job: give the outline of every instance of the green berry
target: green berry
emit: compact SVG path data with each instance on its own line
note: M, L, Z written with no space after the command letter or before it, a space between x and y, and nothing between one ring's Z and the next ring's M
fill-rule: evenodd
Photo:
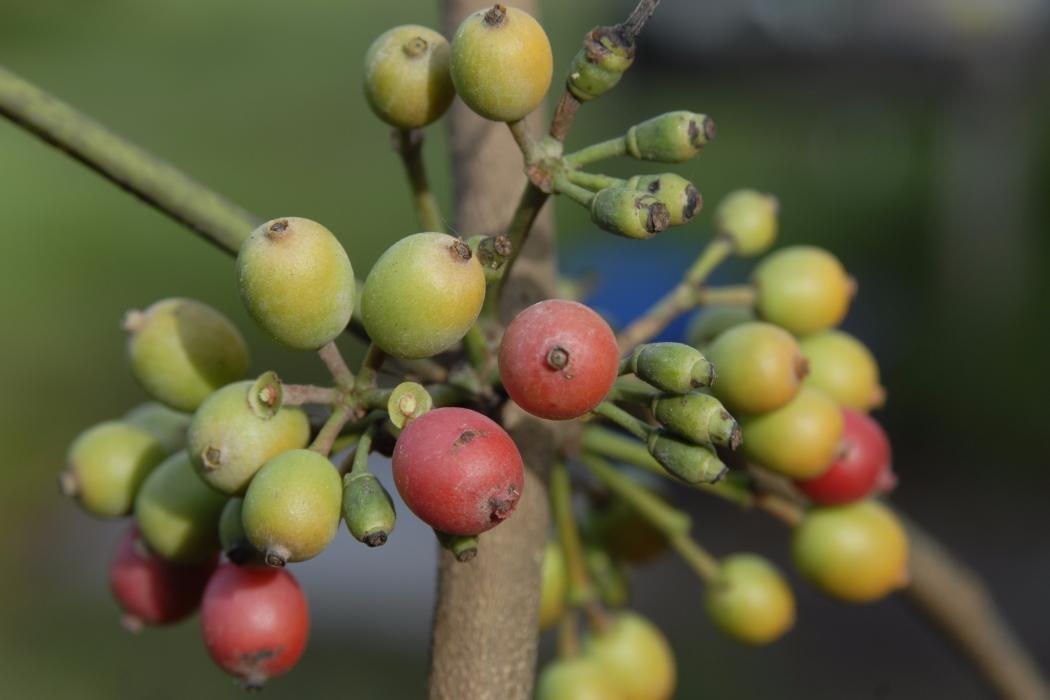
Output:
M568 582L564 556L561 549L555 541L548 541L545 547L542 565L542 579L540 609L540 629L545 631L561 619L565 612L565 606Z
M213 490L198 477L186 452L182 451L170 456L154 470L144 482L135 500L134 513L140 532L151 549L164 558L177 563L198 563L214 555L219 550L218 524L227 497Z
M354 307L355 279L350 260L337 238L321 224L305 218L287 217L269 221L256 228L242 245L237 258L238 279L241 297L254 320L277 341L294 349L315 350L337 337L348 325Z
M549 41L542 27L531 15L517 8L497 4L469 15L458 28L451 42L451 75L457 93L472 110L486 119L508 122L518 121L538 107L548 91L553 73L553 57Z
M639 346L633 351L630 361L630 369L640 379L657 388L670 393L683 394L691 392L698 388L711 385L715 380L715 366L693 347L679 343L664 342L647 344Z
M455 94L449 70L450 48L446 39L437 32L419 25L402 25L384 32L371 45L364 58L365 71L364 86L366 98L375 114L386 123L401 129L421 128L441 117L447 111Z
M198 301L182 298L172 298L156 302L144 311L128 312L123 326L129 331L128 354L133 374L146 391L156 399L177 410L191 412L214 390L243 376L249 365L248 349L237 328L220 312Z
M244 530L242 518L243 499L235 497L228 500L221 513L219 523L219 537L221 548L230 561L238 565L261 565L265 564L263 553L256 549L248 540Z
M674 226L689 222L700 210L703 204L703 199L694 184L673 172L654 175L640 175L630 178L625 185L628 189L645 191L665 205L669 213L669 225Z
M650 404L654 418L670 431L696 444L716 444L736 449L741 440L740 428L736 421L715 397L705 394L695 392L682 395L668 395L655 397Z
M645 618L633 612L623 612L614 616L605 630L587 637L584 644L584 655L598 665L619 690L624 700L666 700L672 697L676 682L675 660L670 645L660 630Z
M716 228L720 234L731 240L736 254L743 257L749 257L762 253L772 245L777 235L779 202L774 196L747 189L741 189L731 192L720 202L716 211Z
M124 416L123 420L153 435L162 445L167 455L185 448L186 444L187 429L191 420L191 415L173 410L157 402L146 402L131 410Z
M767 644L779 638L791 628L795 619L795 601L792 591L778 570L766 558L753 554L742 553L730 556L721 561L718 573L706 592L706 610L716 625L732 637L740 641L756 645Z
M282 566L287 562L302 561L314 557L325 548L336 534L341 516L342 487L338 472L327 458L315 451L304 449L295 449L280 454L268 461L253 478L244 497L242 520L246 535L253 546L264 553L266 563L272 566Z
M627 700L610 676L593 660L582 657L569 657L554 660L544 667L537 680L536 700Z
M693 444L679 440L663 431L653 431L646 442L649 454L674 476L690 484L718 482L725 474L728 469L710 446Z
M708 347L707 355L717 370L718 380L712 387L712 392L735 414L758 414L781 408L797 395L807 370L807 366L796 339L789 333L771 324L759 322L751 322L734 326L717 337Z
M754 312L752 307L739 304L711 304L703 307L693 318L690 322L686 332L688 344L703 351L717 337L730 328L755 320Z
M223 387L208 398L194 414L188 433L188 449L195 467L203 480L217 490L230 495L242 494L253 476L270 458L285 451L305 446L309 440L310 430L306 414L298 408L283 407L268 419L266 413L254 411L249 398L249 390L256 383L246 380Z
M609 608L623 608L628 604L630 595L630 570L627 562L616 559L606 550L596 547L588 547L585 551L585 562L592 581L597 590L603 605Z
M624 187L608 187L597 192L591 201L590 212L592 221L604 230L629 238L642 240L650 238L666 229L670 222L670 214L666 206L655 197L645 192Z
M804 383L823 391L841 405L860 411L867 411L881 406L885 399L885 391L879 383L879 370L875 358L865 345L851 335L839 330L827 330L804 337L800 342L800 348L809 365L809 373Z
M816 389L803 387L789 403L768 413L740 418L744 437L743 450L746 456L761 465L795 479L810 479L820 475L827 469L840 450L844 426L841 410L835 402Z
M67 468L60 478L60 484L66 495L76 498L79 504L89 513L103 517L121 517L131 512L136 494L143 482L154 468L163 461L166 454L163 445L150 433L126 421L109 421L97 425L81 433L70 446L67 457Z
M372 547L380 546L386 543L395 526L396 520L395 508L392 499L379 480L370 472L348 474L343 481L342 513L348 528L355 539Z
M377 260L365 282L361 303L362 320L369 336L386 354L401 358L425 358L448 349L463 337L478 317L485 297L485 277L480 264L465 243L447 234L426 232L412 235L398 241Z
M617 85L626 70L632 65L635 55L635 41L615 27L597 27L585 35L582 47L572 61L567 82L567 88L577 100L584 102L597 98Z
M845 316L855 290L855 284L837 259L830 253L814 246L793 246L777 251L763 260L754 271L753 279L756 290L756 310L759 316L798 335L805 335L837 325Z
M672 163L684 162L694 157L715 136L715 123L709 116L685 111L674 111L657 116L631 127L626 134L626 153L636 159Z

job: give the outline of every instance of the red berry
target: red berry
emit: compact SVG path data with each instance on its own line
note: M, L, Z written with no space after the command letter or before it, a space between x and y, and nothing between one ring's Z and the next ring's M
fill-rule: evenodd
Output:
M192 614L200 604L203 590L216 566L217 556L201 564L181 565L169 562L150 551L140 537L137 528L131 526L119 543L109 571L111 590L124 613L123 622L128 629L136 631L144 625L161 625L174 623Z
M619 350L612 329L598 314L585 305L571 301L553 299L537 303L520 312L504 332L499 354L500 377L510 397L526 411L541 418L557 420L572 419L587 413L601 402L612 387L618 374Z
M511 515L522 492L524 481L523 462L513 440L498 424L480 413L465 408L447 407L433 410L407 424L397 442L392 457L392 471L396 487L406 504L418 517L436 530L453 535L475 535L490 529Z
M295 578L285 569L242 567L225 563L214 573L204 592L201 613L202 630L205 646L210 656L223 670L241 679L246 687L259 687L268 679L287 672L296 664L304 650L308 636L309 620L306 600Z
M892 479L890 444L885 433L879 424L867 414L843 407L844 426L842 451L825 473L815 478L796 482L802 491L817 504L830 505L849 503L866 497L878 487L885 488L887 478Z

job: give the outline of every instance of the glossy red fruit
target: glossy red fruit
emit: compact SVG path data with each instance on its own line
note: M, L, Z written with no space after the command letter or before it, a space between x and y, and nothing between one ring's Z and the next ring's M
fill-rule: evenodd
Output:
M823 474L813 479L796 482L800 489L814 502L823 505L843 504L859 500L886 486L886 477L892 478L890 445L887 436L879 424L867 414L843 407L844 428L841 453Z
M598 314L585 305L572 301L553 299L537 303L519 313L505 331L499 351L499 366L501 379L510 397L526 411L541 418L560 420L575 418L588 412L600 403L609 392L618 375L619 351L612 329Z
M130 631L137 631L145 625L163 625L177 622L191 615L200 604L203 591L217 564L217 556L202 564L182 565L171 563L151 552L139 535L135 526L129 528L119 543L109 570L111 590L123 612L122 622Z
M513 440L498 424L480 413L465 408L447 407L433 410L410 422L399 437L393 453L392 468L395 484L403 500L418 517L436 530L453 535L475 535L490 529L511 515L523 490L524 482L523 462Z
M212 659L224 670L240 679L246 687L259 687L269 679L288 671L296 664L304 650L308 636L309 620L306 600L295 578L285 569L246 567L224 564L212 576L205 589L201 610L202 629L205 646Z

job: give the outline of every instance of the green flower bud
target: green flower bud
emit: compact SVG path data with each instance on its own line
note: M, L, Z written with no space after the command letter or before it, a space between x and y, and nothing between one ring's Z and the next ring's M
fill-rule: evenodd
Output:
M346 475L343 480L343 497L342 508L343 516L348 528L355 539L372 547L384 545L395 526L395 511L392 499L379 480L371 473L365 472Z
M60 486L66 495L77 499L78 503L89 513L103 517L120 517L128 514L131 510L137 493L144 480L165 459L165 451L161 443L150 433L125 421L109 421L97 425L80 434L71 445L67 457L67 469L60 477Z
M693 318L690 322L686 332L688 344L702 350L718 336L730 328L756 320L753 307L737 304L711 304L703 307Z
M433 399L423 386L415 382L403 382L394 388L388 400L387 407L390 420L398 429L402 428L411 420L417 418L430 410L433 406Z
M477 556L478 540L477 536L465 535L452 535L435 530L433 530L441 546L453 554L457 561L462 562L469 562Z
M157 402L146 402L126 413L123 420L153 435L162 445L167 455L185 448L187 431L191 419L191 415L173 410Z
M219 550L218 524L227 497L211 489L196 474L186 451L181 451L169 457L155 469L143 483L135 501L134 514L142 536L151 549L159 555L174 562L187 564L202 562Z
M638 175L629 179L626 184L627 188L648 192L666 206L670 215L670 225L675 226L689 222L701 209L703 202L702 197L696 187L689 181L673 172L654 175Z
M654 117L630 128L626 135L626 148L627 154L637 159L671 163L684 162L694 157L715 135L715 122L706 115L683 111L674 111Z
M652 456L673 475L688 483L715 483L723 477L727 470L726 466L709 446L695 445L680 441L662 431L653 431L647 442L647 448Z
M653 196L641 191L620 187L610 187L598 191L591 201L590 210L592 221L601 228L612 233L634 239L648 239L666 229L670 221L670 214L666 206Z
M624 72L632 65L635 55L635 44L633 40L619 31L616 27L597 27L585 35L582 48L573 59L567 82L567 88L579 101L584 102L598 97L612 89L620 80Z
M263 553L256 549L248 539L245 533L242 520L243 498L230 498L222 510L219 521L219 537L222 550L230 561L238 566L251 565L263 565L265 562Z
M738 423L715 397L700 393L655 397L650 406L656 420L678 436L697 444L706 444L711 443L737 449L742 438Z
M602 601L605 606L611 608L623 608L628 604L630 592L630 571L624 562L613 559L609 552L599 548L588 548L585 552L585 560L588 571Z
M716 211L716 227L719 233L732 241L736 254L745 257L749 257L762 253L771 246L776 237L778 225L777 217L779 205L776 197L749 189L741 189L731 192L723 198Z
M191 299L173 298L156 302L144 311L130 311L125 318L124 327L129 333L128 352L131 369L136 379L150 395L165 404L180 411L193 411L210 394L218 388L243 376L249 365L248 351L240 332L224 315L209 306Z
M699 351L690 346L679 343L664 342L641 345L634 350L630 363L631 370L640 379L664 391L677 394L686 394L700 387L711 385L715 379L715 368Z

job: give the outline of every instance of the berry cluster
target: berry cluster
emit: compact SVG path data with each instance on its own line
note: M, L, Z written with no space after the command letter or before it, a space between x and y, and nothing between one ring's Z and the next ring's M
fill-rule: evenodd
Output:
M386 250L359 284L344 247L330 230L308 218L282 217L263 223L244 238L237 255L238 290L250 316L279 344L317 353L331 373L330 387L284 383L273 370L248 379L249 355L239 331L220 312L190 298L165 299L126 317L131 373L154 401L85 431L72 444L61 485L91 515L134 518L112 559L111 585L129 628L175 623L200 609L204 645L216 663L250 687L293 668L305 648L309 628L305 596L286 566L323 553L344 521L353 538L373 548L387 543L397 522L392 498L368 465L370 452L390 457L392 482L406 505L460 562L477 556L479 536L512 516L526 484L523 457L500 421L510 405L561 428L557 464L528 466L548 476L557 535L545 549L539 628L560 624L559 655L539 675L538 698L650 700L673 696L675 657L658 627L628 609L631 570L671 548L706 582L706 609L716 626L747 644L771 643L793 626L796 602L781 573L760 555L739 552L717 560L692 538L690 517L621 467L641 468L677 484L776 514L794 526L793 555L800 573L823 591L848 601L873 601L905 583L907 539L893 512L873 499L893 486L888 439L868 412L884 401L874 357L859 341L838 329L857 286L832 254L806 245L784 248L759 261L749 284L716 289L705 284L712 268L731 255L751 258L770 249L777 235L778 201L746 188L727 195L715 212L715 233L681 282L641 317L617 334L600 315L575 299L546 299L524 309L504 328L497 317L498 297L543 198L561 194L586 207L596 227L641 240L694 220L704 201L694 185L673 172L618 179L582 169L614 155L670 164L694 158L716 135L710 116L678 110L636 124L616 138L563 155L563 141L576 108L614 88L635 58L636 21L589 31L572 67L549 137L536 141L521 122L549 92L554 61L544 29L524 11L498 4L465 18L451 42L428 28L407 24L380 35L365 54L365 95L375 114L394 128L424 231L403 237ZM505 235L461 238L445 233L420 160L421 128L440 118L456 95L481 117L507 123L522 152L529 188ZM699 307L687 343L649 342L672 318ZM360 369L351 372L335 343L347 329L370 343ZM587 504L581 526L574 490ZM582 612L588 631L579 635L576 612Z

